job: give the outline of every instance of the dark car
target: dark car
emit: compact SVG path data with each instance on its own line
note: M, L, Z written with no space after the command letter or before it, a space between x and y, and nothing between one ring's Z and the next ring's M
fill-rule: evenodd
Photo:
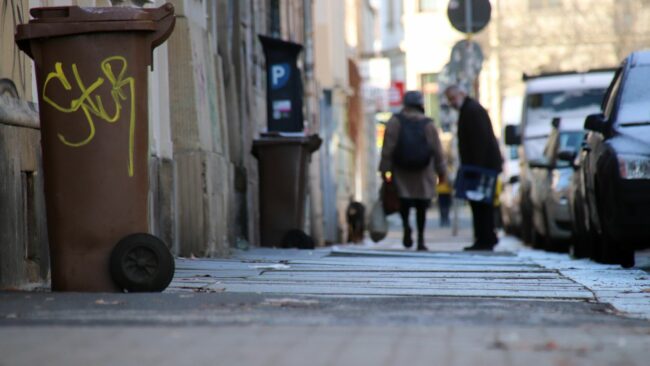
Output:
M584 181L584 212L589 230L596 233L590 249L592 258L600 262L620 264L625 267L634 266L634 250L650 247L650 51L638 51L628 56L617 71L604 99L602 107L603 113L588 116L585 122L585 128L588 132L578 173Z

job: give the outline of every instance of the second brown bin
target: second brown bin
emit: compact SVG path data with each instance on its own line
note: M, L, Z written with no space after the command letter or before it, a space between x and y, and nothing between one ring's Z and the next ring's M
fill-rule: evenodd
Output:
M253 152L258 159L260 195L260 227L261 245L267 247L282 246L285 235L291 230L302 230L304 223L304 213L310 157L312 153L318 149L322 141L318 136L302 137L288 137L266 136L254 141Z

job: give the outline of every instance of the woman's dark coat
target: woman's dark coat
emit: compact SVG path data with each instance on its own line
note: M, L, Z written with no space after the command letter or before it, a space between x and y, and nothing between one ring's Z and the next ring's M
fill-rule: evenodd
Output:
M380 164L379 169L380 172L392 172L394 181L400 198L419 199L432 199L435 195L435 190L437 183L437 178L436 173L439 175L446 175L446 170L445 161L440 141L437 130L433 122L421 112L410 108L406 108L401 112L406 118L408 124L410 120L414 120L429 119L429 123L426 124L425 131L426 139L431 149L432 158L428 167L420 171L413 171L401 168L397 165L393 163L393 156L399 137L400 123L397 117L393 116L388 122L385 132Z

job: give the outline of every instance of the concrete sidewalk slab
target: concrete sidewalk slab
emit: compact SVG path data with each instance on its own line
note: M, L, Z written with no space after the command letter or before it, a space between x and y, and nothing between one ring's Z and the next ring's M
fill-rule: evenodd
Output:
M546 269L530 260L507 253L484 255L468 252L439 253L435 252L394 252L374 250L366 252L362 249L343 247L334 247L329 252L321 250L315 255L277 249L270 258L268 250L260 250L260 256L255 255L257 248L245 253L236 252L231 260L178 260L177 265L179 271L169 291L178 292L189 288L240 293L343 296L423 296L534 299L593 300L593 294L583 286L567 280L556 271ZM260 271L246 274L248 270ZM297 259L294 254L301 254ZM202 273L200 267L206 268Z
M600 326L555 328L529 327L466 327L444 326L412 327L378 327L372 326L350 327L320 327L262 326L240 327L218 327L171 328L167 327L58 327L0 328L0 351L3 366L21 366L46 364L51 366L88 365L155 365L159 366L187 364L198 365L301 366L307 364L316 366L343 365L439 365L443 366L466 365L583 365L587 366L610 365L647 366L647 351L650 347L650 336L647 328L619 330ZM38 352L34 352L30 347L39 344Z

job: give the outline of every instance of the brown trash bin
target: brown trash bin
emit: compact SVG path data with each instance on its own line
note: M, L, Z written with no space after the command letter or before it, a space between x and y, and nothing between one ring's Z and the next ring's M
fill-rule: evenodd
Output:
M119 241L132 234L148 232L148 82L147 67L152 64L152 51L169 37L175 24L174 9L170 3L155 9L123 8L82 8L74 6L64 7L34 8L30 12L33 18L29 23L18 26L15 38L19 48L31 57L35 64L41 126L46 205L52 269L52 289L56 291L118 291L122 289L112 279L109 268L110 253Z
M292 230L302 230L304 223L304 216L309 162L311 154L319 148L322 141L317 135L306 137L284 137L267 135L253 142L253 154L258 160L260 196L260 227L261 245L267 247L280 247L285 234Z

